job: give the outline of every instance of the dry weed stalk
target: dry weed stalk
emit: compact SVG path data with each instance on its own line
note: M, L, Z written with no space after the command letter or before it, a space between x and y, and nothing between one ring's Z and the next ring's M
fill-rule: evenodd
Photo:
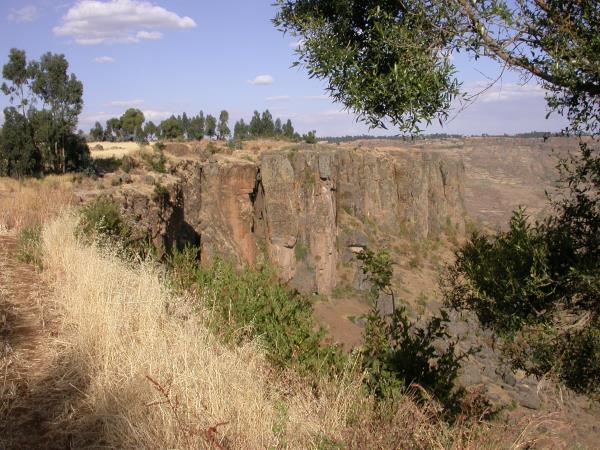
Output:
M183 435L188 449L192 449L196 448L192 443L191 439L199 436L203 438L207 444L211 445L219 450L226 450L219 441L217 434L218 428L228 424L229 421L219 423L206 429L199 427L194 427L185 422L180 413L181 405L178 394L173 398L171 391L172 379L164 386L160 383L148 375L145 375L146 379L150 382L158 393L162 396L164 400L151 402L145 405L148 407L162 405L167 405L175 420L178 428Z

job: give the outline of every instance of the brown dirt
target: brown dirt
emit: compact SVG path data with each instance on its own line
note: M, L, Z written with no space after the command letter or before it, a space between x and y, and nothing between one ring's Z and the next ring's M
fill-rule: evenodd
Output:
M68 449L69 438L55 429L56 418L64 413L68 391L52 376L54 359L50 343L56 334L56 316L47 302L47 289L40 275L33 266L19 262L16 257L16 238L0 235L0 449Z

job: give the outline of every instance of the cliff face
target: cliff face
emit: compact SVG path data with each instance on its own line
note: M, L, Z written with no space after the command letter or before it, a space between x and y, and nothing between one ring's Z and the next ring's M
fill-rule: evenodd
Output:
M331 147L320 147L262 153L255 162L224 155L216 155L205 161L187 161L179 165L180 184L171 188L171 197L178 199L172 210L177 219L170 221L165 242L181 242L180 236L195 235L199 238L202 262L206 263L218 255L235 260L240 264L266 259L278 269L282 279L303 292L329 295L339 282L340 267L352 259L352 252L376 242L379 248L397 239L419 240L437 236L449 227L464 230L463 184L464 170L461 160L444 158L440 153L405 150L353 150Z

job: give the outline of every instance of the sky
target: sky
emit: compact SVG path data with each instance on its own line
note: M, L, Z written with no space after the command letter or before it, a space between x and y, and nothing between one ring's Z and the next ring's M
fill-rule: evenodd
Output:
M78 126L87 132L97 120L104 124L107 119L120 116L129 106L142 110L147 120L158 122L172 115L184 112L194 115L200 111L217 116L222 109L230 111L231 124L240 118L249 120L253 111L269 109L275 118L291 119L298 132L317 131L318 136L371 135L398 134L397 130L371 130L327 96L324 81L309 78L302 68L291 68L298 40L275 29L271 21L276 11L272 0L81 0L77 1L25 0L1 0L0 5L0 65L6 63L10 48L24 49L29 59L36 59L48 51L65 55L70 64L69 68L84 84L84 108ZM543 91L533 79L526 83L516 73L504 73L501 80L480 95L464 109L458 104L449 121L442 128L438 123L426 128L425 133L492 134L509 134L531 131L559 131L567 122L555 113L546 119L547 110ZM464 92L478 93L502 72L498 66L490 60L472 61L464 54L454 54L453 58ZM8 99L0 93L0 108L8 107Z

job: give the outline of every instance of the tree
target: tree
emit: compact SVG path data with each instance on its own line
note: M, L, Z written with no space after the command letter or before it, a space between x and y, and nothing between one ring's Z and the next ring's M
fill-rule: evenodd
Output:
M258 111L254 111L254 112L249 125L249 132L252 137L256 138L262 136L262 124L260 114Z
M36 174L45 170L62 171L79 168L88 161L87 154L89 150L85 145L73 145L78 118L83 106L83 86L74 74L68 74L69 65L64 55L46 53L37 61L28 62L24 50L10 49L8 62L3 66L3 76L5 80L0 89L8 98L13 107L5 109L5 125L3 129L3 147L4 171L12 175L21 176ZM84 152L80 156L76 151ZM41 105L41 109L37 109L37 105Z
M0 147L0 166L6 175L14 177L21 177L37 174L41 168L41 155L33 140L32 135L31 125L25 116L23 116L14 106L4 109L5 121L2 128L2 147Z
M69 136L75 133L79 116L83 107L83 85L74 74L68 74L69 65L64 55L59 54L45 53L39 61L34 61L29 65L33 81L32 86L32 92L38 96L43 104L48 106L49 118L55 131L56 140L48 143L51 151L54 155L54 169L66 172L68 166L74 164L67 156L67 140Z
M10 83L3 82L0 89L8 97L11 103L16 102L16 106L20 111L23 116L27 116L28 109L32 106L30 100L32 95L31 90L31 83L32 79L31 72L31 66L28 66L25 51L12 48L9 52L9 61L3 66L2 77Z
M143 132L146 139L150 140L154 140L156 137L158 132L158 128L154 123L153 121L148 121L144 126Z
M228 124L229 118L229 114L226 110L222 110L220 114L219 119L217 130L218 134L218 138L222 140L230 136L231 132Z
M113 141L121 139L121 122L119 118L112 118L106 121L105 134L108 141Z
M260 135L266 137L273 137L275 133L275 127L272 115L269 110L265 110L262 114L260 124L261 122L261 131Z
M289 118L285 124L284 124L282 128L283 136L288 139L292 140L294 138L295 132L294 128L290 119Z
M234 140L244 140L248 138L249 136L249 128L246 124L243 119L241 119L235 123L234 130Z
M187 115L184 111L182 115L180 121L184 138L187 140L191 139L190 138L189 133L190 124L190 120Z
M209 138L213 138L216 134L217 121L215 117L210 114L206 116L205 123L205 133Z
M283 133L282 127L282 123L280 118L277 118L275 122L274 129L274 134L276 137L280 137Z
M372 126L383 126L385 120L404 131L418 131L421 123L447 119L452 100L460 94L460 87L450 55L455 52L466 52L474 57L488 56L511 68L522 71L525 76L535 76L549 91L548 103L553 110L565 112L573 124L597 128L600 108L596 100L600 92L600 73L598 69L598 36L600 32L600 9L597 2L592 0L574 1L551 0L537 1L485 1L453 0L438 2L419 0L400 2L393 0L341 0L334 3L317 0L278 0L279 10L273 21L279 28L302 38L304 44L297 49L298 63L304 65L311 77L327 80L330 95Z
M181 127L181 123L177 119L175 116L171 116L171 117L161 122L160 127L161 134L163 138L168 139L177 139L183 136L183 131Z
M197 116L193 117L190 121L189 134L188 138L191 140L201 140L204 136L205 126L205 122L204 113L201 111Z
M94 126L90 131L90 136L93 141L100 141L104 140L104 130L102 126L99 122L96 122Z
M130 108L121 116L120 121L123 137L127 140L137 140L142 130L142 124L144 123L145 119L144 115L142 111L138 109Z

